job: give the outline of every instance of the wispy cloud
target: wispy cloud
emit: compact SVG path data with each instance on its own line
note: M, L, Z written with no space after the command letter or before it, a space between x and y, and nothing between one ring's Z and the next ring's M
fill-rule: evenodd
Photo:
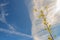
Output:
M21 36L32 38L32 36L30 35L19 32L15 31L8 30L1 28L0 27L0 32L3 32L16 35Z
M9 14L5 13L5 11L3 7L4 6L8 5L6 4L0 4L1 9L0 7L1 10L0 11L1 11L0 16L0 21L4 23L8 23L7 22L5 17Z
M9 28L8 30L6 29L0 28L0 32L2 32L12 34L22 36L32 38L32 36L30 35L19 32L17 32L15 28L13 28L15 27L10 24L8 24L8 22L6 20L5 16L9 15L7 13L6 15L4 8L3 10L3 6L6 6L8 4L6 3L7 4L2 4L0 5L1 7L1 12L0 17L0 21L6 24Z
M10 24L8 24L7 20L6 22L5 13L3 9L2 12L0 15L0 21L6 24L9 28L9 30L1 28L0 27L0 32L3 32L16 35L23 36L27 37L32 38L32 36L25 34L18 32L17 33L15 28L13 28L15 27Z
M8 29L12 31L16 31L17 30L13 27L16 27L10 24L6 24L9 28Z
M17 32L15 28L13 28L15 27L10 24L8 24L4 15L4 13L2 18L0 18L0 21L6 24L9 28L9 30L1 28L0 27L0 32L3 32L16 35L27 37L32 38L32 37L33 36L29 35L19 32Z
M1 5L0 3L0 7L2 7L8 5L8 3L2 3Z
M7 12L6 14L4 9L3 6L5 6L9 3L3 3L1 4L0 5L1 9L0 20L1 22L6 24L9 28L10 30L14 31L16 29L10 24L8 24L7 20L6 22L6 17L4 16L8 16Z

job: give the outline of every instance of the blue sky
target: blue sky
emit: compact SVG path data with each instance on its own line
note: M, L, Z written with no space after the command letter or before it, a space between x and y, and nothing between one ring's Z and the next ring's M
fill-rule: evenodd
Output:
M2 18L3 21L0 20L0 29L4 31L0 31L0 40L33 40L32 38L29 38L28 36L22 36L22 35L20 35L20 33L25 34L31 36L31 22L29 17L29 12L28 12L28 9L27 6L25 5L25 2L26 0L9 0L7 1L7 0L0 0L0 3L8 3L7 5L3 7L4 9L3 10L6 12L4 14L6 14L7 16L4 16L4 20L3 17ZM10 33L10 32L8 32L8 31L11 31L12 32L12 31L15 32L15 33ZM10 26L12 26L10 27ZM1 14L0 14L1 15ZM7 31L7 32L6 32ZM16 34L15 34L16 33Z

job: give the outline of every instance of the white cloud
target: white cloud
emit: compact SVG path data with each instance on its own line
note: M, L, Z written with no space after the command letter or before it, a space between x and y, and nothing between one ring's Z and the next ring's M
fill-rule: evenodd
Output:
M0 14L0 21L4 23L6 23L6 20L4 14Z
M34 36L34 40L47 40L48 36L48 34L40 36L38 35L39 36Z
M4 12L6 11L2 8L1 9L0 20L1 22L6 24L9 28L10 30L14 31L15 29L11 24L7 24L9 23L7 22L5 16L9 15L8 14ZM0 6L4 6L8 4L7 3L5 4L1 4Z
M9 24L7 24L9 28L9 30L13 31L17 31L16 30L13 25Z
M9 15L7 14L6 14L4 9L2 7L0 17L0 21L4 23L7 23L5 16Z
M26 4L30 6L28 8L30 13L30 17L32 22L32 34L35 40L36 39L36 40L40 40L39 35L38 34L42 35L41 34L46 34L41 32L41 33L38 33L38 32L40 32L40 30L42 30L44 27L41 25L43 23L41 22L42 20L38 19L38 17L37 16L38 16L40 11L39 12L34 13L32 11L33 10L33 7L36 7L37 9L40 10L41 5L40 4L41 4L41 0L32 0L32 2L31 1L29 2L30 4ZM60 20L59 16L60 17L60 12L58 13L57 12L60 11L60 10L57 10L56 5L55 5L57 0L55 1L55 0L53 0L54 1L50 0L50 1L52 1L52 2L50 2L48 6L49 6L49 14L47 15L47 20L48 20L48 22L53 26L56 24L60 23L59 20ZM35 34L38 33L37 35L39 36L35 37ZM42 37L42 39L41 40L43 39L43 40L46 40ZM45 2L49 0L44 1ZM43 6L46 6L46 5L43 5ZM40 21L37 21L37 20L40 20ZM36 25L37 23L38 25ZM46 38L46 36L45 37ZM59 6L59 5L58 6ZM46 11L46 10L45 10ZM38 14L38 15L37 15ZM38 30L37 29L38 29ZM43 35L44 36L44 35Z
M54 40L60 40L60 36L59 36Z
M19 32L15 31L8 30L1 28L0 27L0 32L3 32L16 35L21 36L32 38L32 36L30 35Z
M8 3L2 3L1 5L0 3L0 7L2 7L8 5Z
M6 22L5 14L7 17L7 13L6 15L4 11L2 11L2 13L0 15L0 20L3 24L4 23L8 26L10 30L15 30L15 28L10 24L8 24L7 20Z

